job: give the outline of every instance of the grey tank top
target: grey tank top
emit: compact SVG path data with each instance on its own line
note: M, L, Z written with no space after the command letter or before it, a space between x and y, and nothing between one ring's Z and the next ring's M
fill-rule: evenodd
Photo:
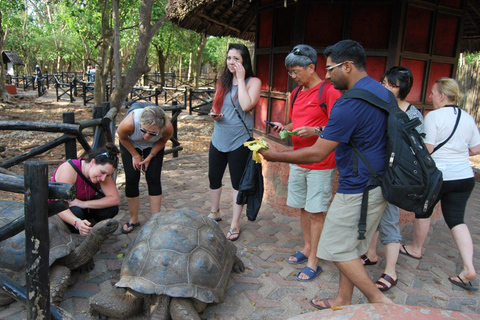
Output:
M254 124L252 112L244 112L241 108L237 97L234 106L232 102L234 100L239 86L232 86L232 90L226 94L221 111L224 115L222 119L218 121L215 121L215 125L212 137L212 143L220 152L230 152L237 149L253 135L253 128ZM234 107L236 108L248 128L248 132L244 125L235 112ZM249 79L245 80L247 84Z
M148 140L143 139L143 135L141 131L140 130L140 118L143 111L143 107L142 109L137 109L130 111L133 115L134 126L134 130L133 134L129 135L129 138L135 148L142 150L149 148L151 148L155 142L162 138L161 130L159 133L156 137L152 137L150 138L152 139Z

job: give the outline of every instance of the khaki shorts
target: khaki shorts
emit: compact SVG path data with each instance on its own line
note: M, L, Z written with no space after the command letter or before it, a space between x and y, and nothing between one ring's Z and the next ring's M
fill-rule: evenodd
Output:
M362 194L336 194L328 212L318 247L317 256L322 259L336 262L353 260L366 253L367 249L381 218L387 203L382 194L381 188L377 187L369 191L369 196L367 216L367 231L364 240L358 240L358 225L362 200Z
M316 170L306 169L294 164L290 164L290 169L288 185L288 192L287 205L291 207L304 209L308 212L313 213L326 212L329 208L332 197L332 185L335 175L335 169Z

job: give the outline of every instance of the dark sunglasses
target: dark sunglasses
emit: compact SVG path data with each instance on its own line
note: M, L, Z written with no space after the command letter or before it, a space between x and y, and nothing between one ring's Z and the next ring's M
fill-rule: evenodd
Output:
M95 158L97 159L103 157L105 157L111 160L116 162L117 160L118 162L118 157L115 155L111 154L108 152L103 152L105 153L98 154Z
M142 133L149 134L149 135L154 137L158 135L158 133L152 132L147 130L143 128L140 128L140 130Z
M312 63L312 64L316 65L315 64L311 58L307 55L300 49L299 48L295 48L290 52L293 53L295 55L307 57Z

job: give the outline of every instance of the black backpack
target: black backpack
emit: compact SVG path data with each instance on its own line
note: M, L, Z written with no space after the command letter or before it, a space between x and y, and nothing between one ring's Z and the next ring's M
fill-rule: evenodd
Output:
M361 89L352 89L345 92L340 99L354 98L363 100L379 108L388 112L387 129L386 166L384 175L377 174L372 166L351 141L354 151L353 167L354 173L358 168L358 156L371 173L363 194L359 227L359 240L365 239L364 235L366 231L366 216L368 204L368 191L371 186L381 186L384 198L389 202L405 210L413 212L418 215L424 215L433 206L442 185L443 180L441 171L437 169L435 163L427 149L420 134L415 128L421 123L419 119L409 119L408 115L400 109L393 94L389 92L389 101L385 101L367 90Z

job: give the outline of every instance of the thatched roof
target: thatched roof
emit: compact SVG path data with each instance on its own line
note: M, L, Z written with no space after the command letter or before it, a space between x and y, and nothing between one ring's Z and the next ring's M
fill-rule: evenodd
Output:
M475 52L480 51L480 0L468 0L467 4L465 20L464 25L464 32L461 43L461 51Z
M183 28L192 30L214 36L232 36L243 39L252 41L255 39L256 17L256 8L259 0L176 0L170 2L167 8L167 14L171 21ZM473 52L480 51L480 0L467 0L467 6L465 12L464 33L461 42L461 50Z
M13 63L13 65L20 65L24 66L25 65L19 55L14 51L3 51L2 54L3 63L5 64L9 62Z
M193 30L197 32L215 36L230 36L253 41L255 38L255 30L256 8L258 0L176 0L170 2L167 6L167 15L172 22L183 28Z

